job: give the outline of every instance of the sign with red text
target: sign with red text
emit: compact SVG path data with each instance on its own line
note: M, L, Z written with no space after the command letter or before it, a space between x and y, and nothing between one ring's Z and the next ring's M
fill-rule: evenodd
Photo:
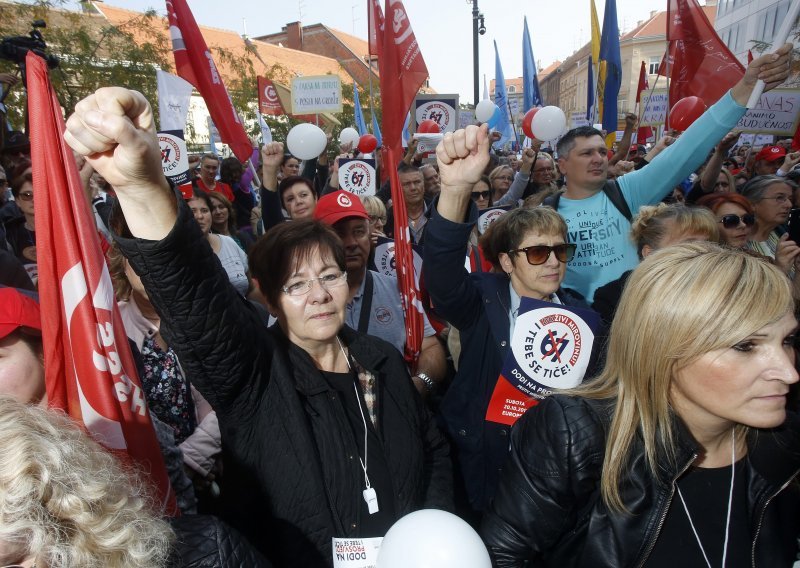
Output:
M415 131L421 122L428 120L432 120L437 123L440 129L441 133L449 132L453 132L460 127L459 118L459 106L458 102L459 98L457 94L447 95L440 95L417 95L414 100L415 118Z
M338 172L339 182L339 187L344 190L359 196L375 195L377 188L375 159L344 159L342 158L338 160L339 166Z

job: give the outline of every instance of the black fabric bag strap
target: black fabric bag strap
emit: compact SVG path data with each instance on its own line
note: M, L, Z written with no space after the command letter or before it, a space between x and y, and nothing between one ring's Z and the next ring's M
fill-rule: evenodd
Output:
M609 180L603 185L602 190L617 210L630 222L632 219L632 213L626 201L616 180ZM561 195L560 193L547 197L541 204L548 206L557 211Z
M358 331L366 334L368 331L373 294L373 278L370 270L367 270L365 276L365 282L361 308L358 326Z

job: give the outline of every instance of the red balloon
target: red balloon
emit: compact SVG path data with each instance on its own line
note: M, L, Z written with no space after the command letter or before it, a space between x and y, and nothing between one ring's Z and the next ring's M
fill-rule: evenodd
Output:
M701 98L694 96L690 96L681 99L675 103L670 112L669 119L669 126L674 129L684 131L698 118L705 112L706 106Z
M426 119L420 123L417 129L417 133L426 133L431 134L440 133L441 129L437 122L431 119Z
M364 134L360 139L358 145L358 150L363 153L370 153L374 151L377 147L378 143L377 139L374 135L370 134Z
M540 108L536 107L530 109L525 115L522 121L522 127L523 131L528 138L534 139L535 137L532 132L531 127L532 120L535 114L536 114Z

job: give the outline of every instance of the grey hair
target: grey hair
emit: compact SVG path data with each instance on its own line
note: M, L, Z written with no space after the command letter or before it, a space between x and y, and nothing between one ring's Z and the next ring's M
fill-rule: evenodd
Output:
M798 188L797 184L789 179L775 175L764 175L754 177L743 186L739 191L745 197L752 203L756 203L762 200L766 192L771 186L779 183L788 185L794 191Z

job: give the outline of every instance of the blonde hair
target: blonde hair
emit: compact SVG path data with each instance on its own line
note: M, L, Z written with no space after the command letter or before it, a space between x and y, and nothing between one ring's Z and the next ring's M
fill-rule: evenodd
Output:
M691 207L680 204L667 204L661 203L657 205L642 206L631 224L630 236L636 245L639 258L642 259L642 251L645 245L655 250L659 248L663 239L669 235L704 235L708 241L719 241L719 232L717 220L708 209L701 207Z
M361 201L368 215L376 217L387 217L387 211L385 205L381 199L373 195L361 197Z
M150 496L135 477L123 469L114 457L86 435L67 417L59 412L25 405L9 397L0 397L0 536L7 558L0 554L0 564L18 561L22 557L33 556L40 565L64 568L152 568L165 566L174 534L168 524L155 515Z
M755 256L708 242L691 242L668 247L649 256L633 272L625 288L611 327L606 363L602 373L593 381L566 394L598 399L615 399L616 405L607 438L601 481L601 497L612 510L624 511L619 485L628 467L632 443L639 435L643 439L646 461L654 477L659 470L658 455L664 455L674 463L675 445L670 398L671 381L681 369L706 353L731 346L791 312L794 306L788 278L776 267Z

